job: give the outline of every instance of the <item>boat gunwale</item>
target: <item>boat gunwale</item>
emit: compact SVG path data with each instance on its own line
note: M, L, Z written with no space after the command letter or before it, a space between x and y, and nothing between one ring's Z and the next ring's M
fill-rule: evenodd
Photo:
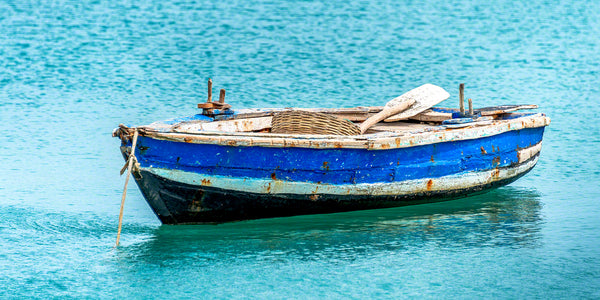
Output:
M378 150L412 147L437 143L473 139L500 134L505 132L530 128L544 127L550 124L550 118L542 113L532 113L518 116L522 113L509 113L505 115L518 115L514 118L472 123L468 126L461 128L448 128L440 125L434 130L430 129L400 132L382 132L353 136L331 135L283 134L256 132L232 132L210 131L186 132L171 132L159 127L150 125L138 127L142 136L160 140L200 144L214 144L226 146L251 146L284 148L289 147L324 149L340 148Z

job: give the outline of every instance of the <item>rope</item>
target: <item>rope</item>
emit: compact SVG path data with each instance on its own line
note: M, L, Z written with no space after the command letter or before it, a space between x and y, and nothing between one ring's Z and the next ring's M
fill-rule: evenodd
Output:
M120 171L120 175L122 175L128 170L130 161L132 161L132 169L131 171L137 179L141 178L141 175L140 170L141 166L136 157L133 153L129 156L129 157Z
M127 173L123 192L121 202L119 218L118 225L118 229L115 248L119 245L123 217L124 205L126 197L127 188L131 172L136 164L139 171L139 162L138 164L134 154L136 147L138 135L138 130L134 128L134 131L132 143L131 152L128 159L126 164L127 168ZM125 167L121 171L121 175L124 171Z

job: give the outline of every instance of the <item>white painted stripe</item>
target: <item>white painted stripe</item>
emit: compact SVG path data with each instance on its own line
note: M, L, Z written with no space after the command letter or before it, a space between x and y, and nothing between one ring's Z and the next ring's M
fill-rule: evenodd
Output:
M241 192L268 194L298 194L302 195L311 194L352 195L368 195L372 196L395 195L400 196L423 192L448 191L457 190L474 187L517 176L533 168L537 162L538 156L513 168L506 168L489 170L477 172L469 172L436 178L429 178L386 183L371 183L338 185L330 184L321 184L306 182L294 182L277 180L205 175L189 172L157 168L142 168L156 175L170 180L191 185L206 186Z
M541 140L539 143L533 146L519 150L517 151L517 155L519 163L526 161L541 151L542 144Z

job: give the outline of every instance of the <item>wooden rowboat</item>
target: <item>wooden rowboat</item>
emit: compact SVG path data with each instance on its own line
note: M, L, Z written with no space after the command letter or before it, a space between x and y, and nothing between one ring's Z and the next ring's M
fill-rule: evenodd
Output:
M347 136L337 135L279 134L270 132L273 115L290 109L262 109L220 110L217 105L206 108L202 114L130 128L122 125L113 134L121 139L121 151L126 159L135 158L134 177L143 195L163 224L209 223L261 218L391 207L446 200L484 191L513 182L531 170L538 161L544 129L551 120L542 113L522 113L515 110L537 107L515 105L473 110L472 118L464 118L458 109L432 108L404 120L391 117L372 127L364 134ZM326 114L359 123L381 111L383 107L356 107L339 109L303 109L310 112ZM134 157L130 155L135 130L138 134Z

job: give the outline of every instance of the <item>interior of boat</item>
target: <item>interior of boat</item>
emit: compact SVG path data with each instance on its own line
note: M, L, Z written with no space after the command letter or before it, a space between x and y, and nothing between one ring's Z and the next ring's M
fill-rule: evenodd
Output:
M380 107L361 107L337 109L310 108L304 109L284 109L280 108L266 109L246 109L236 110L235 114L229 115L214 115L215 122L210 119L200 119L183 121L171 126L170 131L183 133L206 132L255 132L268 133L274 131L273 119L279 114L289 111L301 111L309 115L323 115L353 124L359 124L383 109ZM392 116L370 127L364 134L370 134L382 132L402 132L423 131L458 128L473 126L480 126L489 124L495 120L501 120L510 113L518 110L535 109L537 105L505 105L507 106L488 107L474 110L472 115L461 114L459 109L433 107L407 119L400 119ZM309 127L323 127L315 124L315 120L308 117L300 125L294 126L296 130L292 130L287 133L323 134L310 131L301 132L296 129L301 126ZM285 131L277 131L277 133L286 133Z

